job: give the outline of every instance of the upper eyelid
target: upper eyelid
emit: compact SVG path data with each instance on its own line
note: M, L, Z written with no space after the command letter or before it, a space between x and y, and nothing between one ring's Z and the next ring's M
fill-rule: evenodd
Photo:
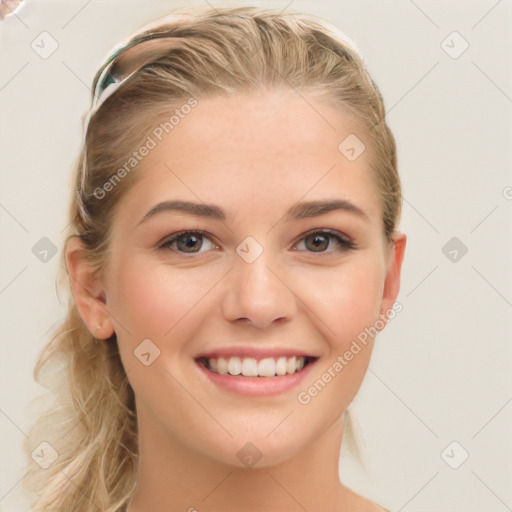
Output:
M309 235L317 233L325 233L334 237L338 237L348 245L356 246L355 241L349 236L342 232L332 228L313 228L300 235L292 244L295 245ZM180 236L188 234L198 234L207 238L214 244L218 246L220 244L216 242L215 237L206 231L199 229L185 229L187 230L182 230L165 237L158 243L158 248L164 245L175 241Z
M341 231L338 230L333 228L313 228L300 235L301 238L305 238L304 237L317 232L325 232L325 233L334 235L339 236L347 240L351 240L351 237L347 235Z
M207 232L199 229L187 229L176 232L164 237L158 244L159 246L166 243L173 241L180 236L188 234L199 234L204 237L209 239L217 245L217 242L215 242L215 237Z

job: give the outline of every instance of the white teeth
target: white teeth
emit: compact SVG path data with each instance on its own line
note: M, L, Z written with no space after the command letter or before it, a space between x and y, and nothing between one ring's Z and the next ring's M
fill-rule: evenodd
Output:
M208 363L213 371L221 374L222 375L227 375L228 371L228 363L225 358L224 360L221 356L219 359L208 359ZM217 368L214 368L215 365L217 365ZM212 366L212 360L214 364Z
M277 360L276 367L276 371L277 375L282 376L286 375L287 373L287 362L286 357L281 357Z
M249 358L244 358L242 361L242 369L241 373L245 376L249 376L253 377L258 376L258 365L255 359Z
M296 368L296 357L294 356L288 360L287 363L287 372L288 374L292 374L295 372Z
M218 358L220 359L209 359L209 365L212 370L215 371L220 374L228 374L228 364L227 360L223 358Z
M271 358L266 358L259 361L253 358L245 358L233 357L226 359L221 357L208 359L208 365L209 369L216 373L223 374L229 374L235 376L241 375L247 377L269 377L282 376L300 371L305 365L305 358L293 356L289 358L283 356L277 359Z
M231 375L235 376L240 374L242 370L242 366L240 358L236 357L233 357L229 359L228 364L228 371Z
M273 358L267 358L259 361L257 370L258 375L264 377L274 377L276 373L276 364Z

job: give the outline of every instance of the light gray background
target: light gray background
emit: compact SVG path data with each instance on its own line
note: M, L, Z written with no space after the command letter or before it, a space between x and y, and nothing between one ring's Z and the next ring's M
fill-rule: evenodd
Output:
M512 302L511 241L512 211L512 2L508 0L434 2L417 0L373 1L320 1L290 0L222 2L211 0L211 6L246 5L301 10L327 18L354 39L385 99L388 121L396 137L404 196L404 208L401 229L409 235L399 299L404 308L378 338L370 369L353 408L361 427L368 458L367 472L350 457L342 457L341 476L345 484L394 511L472 511L503 512L512 508L512 380L511 364ZM0 511L28 511L20 492L24 471L21 444L32 421L27 405L41 391L30 375L38 352L47 339L49 330L66 312L55 293L58 254L44 264L32 252L33 245L46 236L61 250L67 209L69 178L81 139L81 116L88 106L92 76L111 48L143 24L184 4L171 1L60 1L29 2L17 15L0 22L0 152L1 164L0 215L1 231L0 302L2 337L0 404L0 424L2 444L0 480ZM58 49L45 60L32 49L45 30L58 42ZM454 236L469 249L454 263L441 249ZM460 444L444 458L453 463L465 449L470 457L457 469L452 469L440 454L453 440ZM456 30L470 46L459 58L453 58L444 50L457 51L463 42L448 36Z

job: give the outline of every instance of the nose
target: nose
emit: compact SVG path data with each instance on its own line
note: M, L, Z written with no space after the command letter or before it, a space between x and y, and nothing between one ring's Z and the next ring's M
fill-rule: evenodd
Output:
M224 297L222 310L225 318L232 322L240 322L244 320L260 329L266 328L274 322L285 322L291 319L296 310L296 299L291 286L283 272L268 255L271 251L263 251L254 261L249 262L235 254L234 265L226 284L227 291Z

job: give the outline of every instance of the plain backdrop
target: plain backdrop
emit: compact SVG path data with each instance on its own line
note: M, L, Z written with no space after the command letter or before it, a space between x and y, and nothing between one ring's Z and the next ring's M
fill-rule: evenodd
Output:
M343 483L394 511L419 512L477 511L502 512L512 509L512 270L512 75L512 3L508 0L434 2L423 0L366 1L290 0L224 2L211 0L212 6L252 5L308 12L328 19L355 41L384 97L388 122L396 137L404 200L401 228L408 236L399 299L404 308L377 339L369 371L353 406L368 458L366 470L351 457L342 455L340 472ZM2 337L0 404L1 455L0 460L0 511L28 511L20 489L25 470L21 446L33 420L27 406L43 390L31 380L36 355L48 338L48 331L66 312L56 296L55 282L68 204L69 178L81 141L81 117L89 105L91 79L111 48L145 23L185 4L170 0L148 1L29 1L16 15L0 21L0 217L1 235L0 302ZM37 257L39 247L51 241L58 252L44 261ZM41 55L41 45L48 51L58 44L51 55ZM205 4L199 0L188 5Z

